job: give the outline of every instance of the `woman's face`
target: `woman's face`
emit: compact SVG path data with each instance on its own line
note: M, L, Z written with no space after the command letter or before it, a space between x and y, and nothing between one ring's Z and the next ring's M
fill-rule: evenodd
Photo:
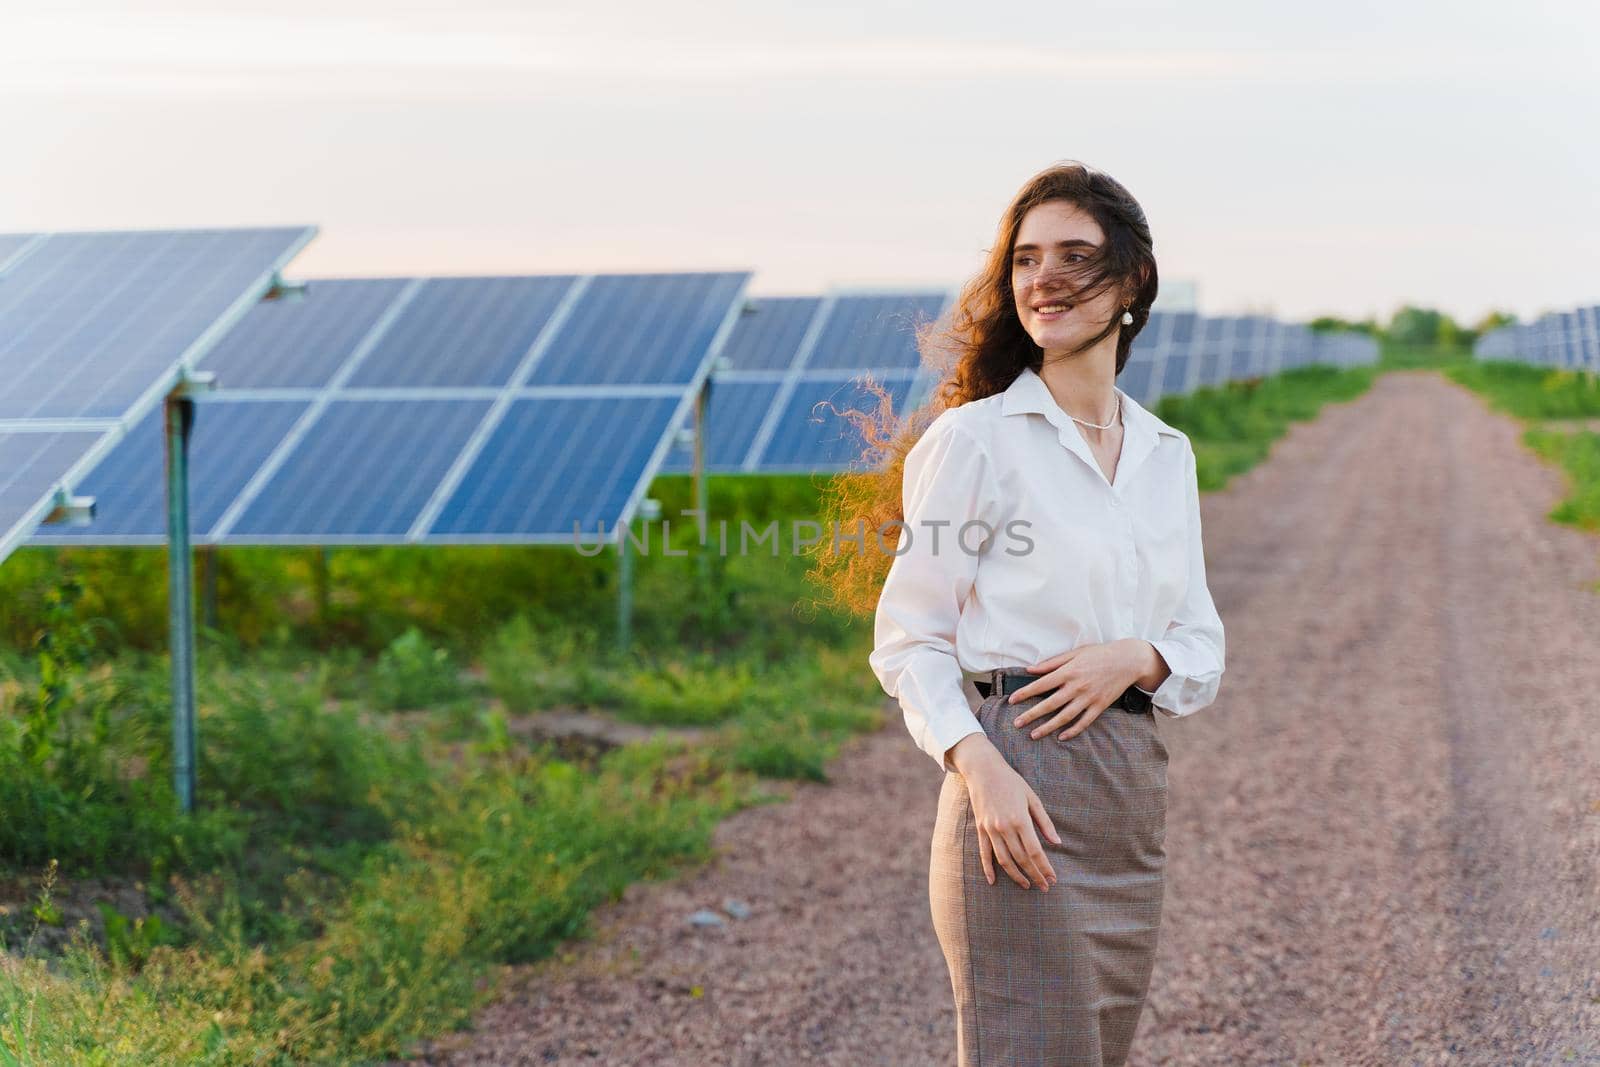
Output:
M1025 330L1044 352L1070 351L1099 332L1113 315L1120 317L1123 307L1117 291L1114 287L1083 303L1074 294L1082 283L1085 260L1105 239L1099 223L1075 204L1065 200L1049 200L1036 205L1026 213L1018 230L1011 261L1011 275L1016 311Z

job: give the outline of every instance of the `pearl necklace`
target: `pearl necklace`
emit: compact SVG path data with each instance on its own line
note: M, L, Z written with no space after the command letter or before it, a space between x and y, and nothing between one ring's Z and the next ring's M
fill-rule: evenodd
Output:
M1068 416L1078 422L1096 429L1104 430L1112 428L1116 425L1121 412L1121 401L1120 394L1116 394L1117 408L1112 421L1103 425L1094 423L1090 421L1073 416Z

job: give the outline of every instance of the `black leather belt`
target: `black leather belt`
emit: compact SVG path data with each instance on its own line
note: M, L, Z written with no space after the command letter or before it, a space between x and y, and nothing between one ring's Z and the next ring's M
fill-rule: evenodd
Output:
M999 686L1002 694L1009 695L1041 677L1027 672L1025 668L1010 667L995 669L988 680L975 680L974 684L981 696L987 700ZM1151 698L1136 687L1131 686L1109 706L1136 713L1152 712Z

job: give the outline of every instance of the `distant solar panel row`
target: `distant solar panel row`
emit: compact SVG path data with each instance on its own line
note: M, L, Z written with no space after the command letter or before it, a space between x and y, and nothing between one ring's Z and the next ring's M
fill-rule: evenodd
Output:
M1194 312L1155 312L1139 334L1116 384L1146 408L1153 408L1163 396L1186 394L1202 387L1215 387L1231 381L1268 376L1311 364L1350 366L1374 362L1378 356L1376 340L1365 335L1350 333L1319 333L1302 324L1284 322L1263 316L1201 316Z
M199 365L217 375L219 390L198 400L191 446L191 530L196 544L538 543L572 539L575 521L591 539L602 522L609 536L636 504L669 443L668 432L688 409L742 305L748 272L310 281L304 299L265 302L250 310ZM160 411L153 412L78 488L99 501L98 515L87 527L42 530L36 543L157 544L166 538Z
M262 229L24 234L0 234L0 560L27 537L47 514L56 487L70 487L114 445L132 424L158 405L178 379L180 366L191 363L270 288L275 273L315 235L312 227Z
M948 294L908 293L867 296L845 293L821 297L770 297L753 299L735 328L725 352L729 369L715 371L706 410L704 468L713 473L829 472L849 469L872 458L848 411L872 411L878 399L858 380L868 375L889 393L897 413L925 398L934 382L918 356L915 325L945 312ZM1144 406L1152 407L1162 398L1233 380L1264 376L1313 363L1353 365L1377 360L1376 341L1361 334L1314 334L1308 327L1259 316L1205 317L1192 312L1153 312L1118 379L1118 386ZM682 474L693 469L692 443L680 443L663 470Z
M1514 323L1485 332L1476 343L1474 351L1477 358L1509 360L1545 366L1600 373L1600 306L1586 306L1578 309L1547 313L1531 323Z

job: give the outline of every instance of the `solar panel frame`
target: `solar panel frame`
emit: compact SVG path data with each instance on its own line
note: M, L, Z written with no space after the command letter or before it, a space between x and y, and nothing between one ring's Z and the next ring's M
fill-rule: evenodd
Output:
M663 272L652 277L669 278L695 274L714 286L721 283L725 304L712 341L701 354L695 378L685 384L593 386L571 385L527 385L546 349L560 336L565 320L595 275L533 276L567 278L568 286L559 306L547 319L539 337L523 354L506 385L498 387L356 387L350 384L371 352L385 341L429 278L371 279L403 282L405 287L349 353L343 355L321 388L255 387L229 392L224 389L195 401L201 412L213 402L297 401L307 408L215 524L192 535L195 544L320 544L557 543L573 535L554 530L466 538L446 531L435 536L430 528L498 422L489 416L526 400L546 401L599 396L612 401L643 397L667 398L673 402L675 415L687 409L718 355L742 309L750 272ZM282 492L272 488L309 436L330 432L317 429L331 406L340 401L370 403L430 402L475 403L482 411L463 447L449 450L446 466L456 475L433 484L421 511L405 510L412 524L398 536L391 527L370 536L343 530L271 532L257 514L245 521L258 499ZM621 475L628 483L626 513L618 519L611 541L634 515L655 471L652 467L634 478L630 469ZM663 454L669 433L654 445L655 458ZM165 543L164 532L137 543ZM103 543L94 539L74 538L71 543ZM728 278L738 283L729 297Z
M19 426L0 419L0 432L50 432L52 425L71 432L99 433L74 462L54 480L52 489L31 507L21 507L0 531L0 561L32 537L54 508L54 488L71 490L115 448L128 431L160 403L222 336L269 291L282 270L318 234L318 228L310 225L233 230L183 230L81 231L27 235L28 241L9 240L10 255L0 265L0 278L8 277L54 237L63 236L81 240L103 237L120 238L130 234L151 237L249 234L270 242L270 248L263 252L261 265L249 276L249 281L193 338L185 334L186 342L142 390L113 417L19 420Z

